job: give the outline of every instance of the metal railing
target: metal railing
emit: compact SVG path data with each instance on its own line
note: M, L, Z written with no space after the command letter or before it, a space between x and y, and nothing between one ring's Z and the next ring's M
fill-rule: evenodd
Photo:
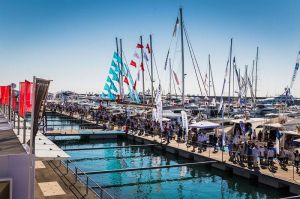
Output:
M69 170L74 174L76 182L79 181L85 185L86 187L85 194L87 195L90 189L97 197L98 197L102 199L115 199L115 197L113 196L99 185L99 184L89 177L84 171L79 168L76 164L69 160L67 160L65 164L62 160L61 162L66 168L68 172ZM71 169L69 164L73 164L74 166L74 170ZM81 175L77 175L80 173L81 173Z
M74 163L72 161L68 160L65 162L61 160L60 160L58 165L57 165L52 161L48 161L48 162L50 166L59 176L72 193L78 198L86 198L88 195L90 191L97 197L101 199L113 199L117 198L113 196L104 189L96 182L87 175ZM77 188L75 184L79 182L85 186L85 190L84 191ZM61 166L64 166L66 172L62 172ZM70 164L74 164L74 169L70 168ZM70 173L71 171L72 175L66 176ZM69 184L66 183L65 180L68 181ZM82 173L79 176L78 173ZM80 197L76 196L80 194Z

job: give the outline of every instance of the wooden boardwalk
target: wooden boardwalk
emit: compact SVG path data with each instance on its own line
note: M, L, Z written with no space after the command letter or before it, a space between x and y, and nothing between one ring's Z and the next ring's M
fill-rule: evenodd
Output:
M63 199L84 198L90 199L94 199L98 198L93 192L89 190L86 196L86 186L76 180L75 175L70 172L69 171L67 175L67 171L64 166L59 164L59 161L55 161L51 162L47 161L42 161L44 162L38 161L40 162L36 162L35 179L35 199ZM54 165L58 167L56 169Z

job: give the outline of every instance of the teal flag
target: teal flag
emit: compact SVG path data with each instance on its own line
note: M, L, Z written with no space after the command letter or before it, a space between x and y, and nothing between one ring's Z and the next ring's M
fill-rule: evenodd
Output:
M114 70L111 68L110 67L109 74L115 75L113 74L116 74Z
M103 92L101 95L102 100L103 99L107 97L106 96Z
M108 84L106 82L104 89L105 90L110 91L110 88Z
M116 74L115 76L113 76L112 80L119 82L119 78Z
M116 73L120 73L120 68L118 67L116 67L115 70Z
M111 83L113 83L110 77L108 75L106 82Z
M116 61L120 64L121 64L121 59L117 53L115 51L113 57L113 58L117 60Z
M116 64L114 60L112 60L111 65L112 66L116 69L117 68L119 68L117 64Z
M117 81L119 81L119 79L118 75L114 72L111 74L113 75L112 80Z
M118 92L117 88L116 87L113 83L111 83L110 88L112 90L116 92Z
M108 98L112 100L113 100L117 99L115 97L115 95L113 95L110 91L108 94Z

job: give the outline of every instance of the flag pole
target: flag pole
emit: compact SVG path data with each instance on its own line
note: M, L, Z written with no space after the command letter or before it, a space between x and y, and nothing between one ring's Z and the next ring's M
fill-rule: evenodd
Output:
M181 51L182 61L181 59L182 63L182 105L184 109L185 95L185 89L184 91L185 87L184 80L185 75L184 68L184 48L183 33L183 19L182 8L180 8L180 20L181 36Z
M35 164L35 158L34 154L35 154L33 146L34 138L33 134L34 128L34 122L35 114L34 116L35 108L35 96L36 82L36 78L37 77L33 76L33 80L31 98L32 102L31 113L31 122L30 141L30 150L29 155L30 153L30 168L29 175L30 173L29 184L29 198L34 198L34 188ZM26 81L25 84L26 86Z
M150 34L150 57L151 73L151 96L152 106L154 103L154 89L153 85L154 81L153 74L153 53L151 52L153 52L152 48L153 50L152 43L152 34Z
M123 54L122 43L122 39L119 39L120 47L120 51L121 65L121 82L120 80L121 84L121 100L123 100L123 96L124 97L123 95L124 93L123 86L123 74L124 76L123 71L124 68L123 63Z
M33 147L33 142L34 142L33 138L33 134L34 126L33 128L34 123L34 119L35 117L34 113L35 103L35 96L36 82L36 78L37 77L33 76L33 81L32 88L31 99L32 103L31 112L31 126L30 141L30 153L31 155L34 154Z
M8 89L9 87L9 95L8 110L8 116L9 122L13 121L11 119L11 112L12 98L12 85L13 84L9 85Z
M120 63L118 62L117 62L119 70L120 68L119 79L119 89L120 99L122 102L122 92L121 88L122 88L121 84L122 84L121 78L122 74L122 70L120 66ZM118 38L117 37L115 38L116 44L116 48L118 56L120 56L119 51Z
M143 96L143 104L145 104L145 84L144 80L145 82L144 77L144 70L142 70L142 82ZM143 43L142 36L140 36L141 51L141 64L140 68L142 65L144 68L143 63Z
M24 97L23 108L24 112L23 121L23 144L25 144L26 140L26 97L27 93L26 84L26 79L24 82Z
M231 76L232 60L232 48L233 38L231 38L230 43L230 50L229 65L229 86L228 101L228 107L229 105L228 113L228 117L230 113L229 114L230 109L231 99Z
M18 124L17 133L19 136L20 132L20 92L21 88L20 90L21 86L20 85L21 85L19 81L19 90L18 103Z

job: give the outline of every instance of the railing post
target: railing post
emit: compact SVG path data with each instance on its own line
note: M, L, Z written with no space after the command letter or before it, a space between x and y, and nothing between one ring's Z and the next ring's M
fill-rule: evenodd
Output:
M77 183L78 173L78 169L79 168L75 167L75 179Z
M86 178L86 195L88 195L89 184L89 180L88 176L86 176L87 180Z
M224 149L223 147L222 150L222 162L224 162L223 157L223 155L224 151L223 153Z
M69 161L68 159L66 163L67 169L66 167L67 171L67 175L69 171Z
M294 163L293 165L293 181L294 179Z

